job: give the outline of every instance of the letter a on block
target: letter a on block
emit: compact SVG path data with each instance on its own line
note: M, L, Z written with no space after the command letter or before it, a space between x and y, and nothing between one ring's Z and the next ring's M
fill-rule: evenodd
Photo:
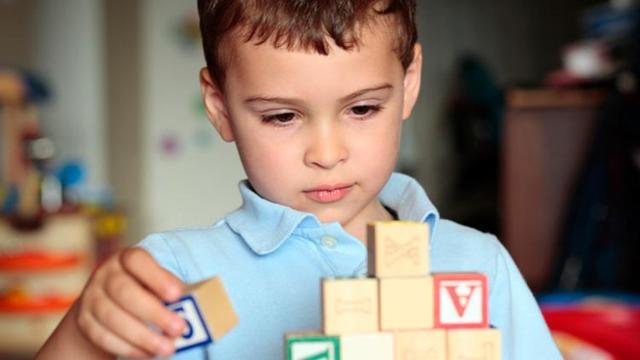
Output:
M487 280L485 274L475 273L459 273L457 274L434 274L435 308L435 326L438 328L488 328L488 301Z

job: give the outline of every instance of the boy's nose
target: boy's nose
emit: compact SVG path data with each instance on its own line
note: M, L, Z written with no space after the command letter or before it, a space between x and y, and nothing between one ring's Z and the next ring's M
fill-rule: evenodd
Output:
M307 166L327 169L331 169L348 159L348 151L342 135L337 126L322 126L313 130L311 134L305 155L305 162Z

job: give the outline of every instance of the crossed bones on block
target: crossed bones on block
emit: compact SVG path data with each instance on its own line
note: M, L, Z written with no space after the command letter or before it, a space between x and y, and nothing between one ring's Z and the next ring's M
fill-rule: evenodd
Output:
M386 237L384 242L385 254L386 252L385 262L387 266L391 265L404 259L409 261L416 265L418 265L420 261L419 249L417 245L418 239L414 237L407 241L403 242Z

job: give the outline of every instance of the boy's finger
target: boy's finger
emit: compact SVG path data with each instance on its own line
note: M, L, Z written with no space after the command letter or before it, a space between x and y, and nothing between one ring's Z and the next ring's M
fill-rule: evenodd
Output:
M126 249L121 253L121 263L124 269L163 300L169 302L177 300L183 291L184 286L181 281L168 271L161 267L149 253L140 248L135 247Z
M108 330L97 320L89 313L85 313L78 321L86 336L95 344L109 353L131 358L148 358L154 356L154 354L145 351L129 343Z
M153 295L144 288L143 288L133 279L124 273L112 276L106 283L105 289L110 298L118 305L137 318L144 322L153 324L166 333L172 336L179 336L183 331L185 326L182 318L168 309Z
M162 355L171 355L175 350L172 340L153 331L147 326L111 301L102 301L95 304L94 310L95 320L109 332L116 335L128 343L133 347L148 353Z

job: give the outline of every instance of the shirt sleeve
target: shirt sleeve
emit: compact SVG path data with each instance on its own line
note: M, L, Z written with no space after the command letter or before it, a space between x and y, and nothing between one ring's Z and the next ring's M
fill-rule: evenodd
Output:
M499 247L496 258L496 273L494 283L490 291L490 323L501 330L503 345L503 359L516 359L521 360L532 359L563 359L542 316L541 312L531 292L511 257L503 246L498 241L497 246Z
M159 234L151 234L137 244L136 246L140 247L149 252L159 265L172 273L177 277L183 281L185 281L185 273L176 258L175 252L166 236Z

